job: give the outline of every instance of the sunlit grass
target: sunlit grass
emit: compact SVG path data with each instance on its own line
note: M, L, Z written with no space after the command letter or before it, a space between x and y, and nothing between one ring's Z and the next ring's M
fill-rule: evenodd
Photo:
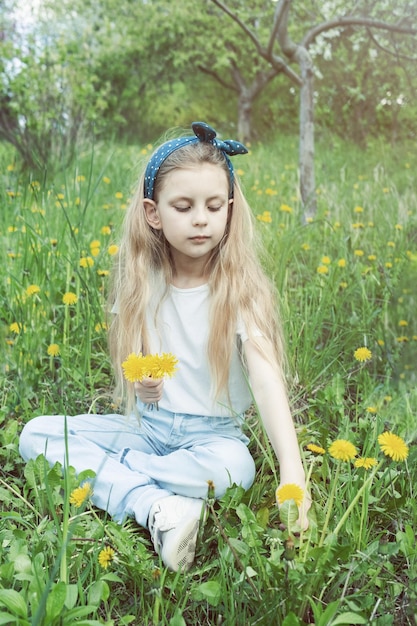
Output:
M0 259L3 269L0 282L1 410L0 612L2 623L54 626L64 624L267 624L375 624L379 626L416 623L416 571L415 518L417 403L415 363L417 343L415 278L417 269L415 153L405 145L389 153L377 143L366 153L335 140L331 154L323 141L316 158L318 215L306 226L301 225L295 138L280 138L276 146L253 146L249 157L236 157L236 166L253 209L266 252L264 263L279 289L290 363L289 381L291 400L313 503L309 531L298 532L293 500L283 501L280 520L275 495L279 476L273 453L253 410L248 416L247 427L258 475L249 493L232 487L219 504L207 497L208 519L201 532L195 567L185 576L167 573L152 549L148 534L131 521L120 527L90 505L87 492L91 472L76 477L70 469L62 476L61 467L49 468L42 457L25 467L16 449L21 425L34 415L113 411L112 377L107 350L105 305L108 275L118 243L118 231L136 174L138 161L147 156L148 148L101 147L79 156L73 169L46 183L32 175L21 175L4 148L0 153L0 190L3 209L0 220Z

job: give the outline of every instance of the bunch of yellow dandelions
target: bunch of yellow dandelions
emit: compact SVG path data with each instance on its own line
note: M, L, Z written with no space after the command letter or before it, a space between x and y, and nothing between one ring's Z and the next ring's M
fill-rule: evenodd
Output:
M178 361L175 356L170 353L141 355L132 352L122 364L123 373L126 380L132 382L142 381L145 377L158 378L162 378L165 376L172 377L177 370Z
M177 370L178 359L172 353L152 354L146 355L131 353L122 364L123 373L126 380L130 382L139 382L148 377L159 379L165 376L172 377ZM156 402L156 409L158 409L158 403Z

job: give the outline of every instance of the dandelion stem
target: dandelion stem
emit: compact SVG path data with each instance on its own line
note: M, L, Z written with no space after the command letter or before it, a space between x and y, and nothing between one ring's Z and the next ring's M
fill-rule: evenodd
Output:
M337 535L343 526L350 514L352 510L355 506L365 490L372 482L375 475L382 465L382 460L374 469L368 478L364 482L353 498L334 530L334 535Z
M325 537L329 523L332 510L335 493L339 475L340 473L340 466L341 462L339 460L338 462L335 475L333 482L332 489L329 498L327 508L326 515L322 531L319 543L319 548L323 545Z

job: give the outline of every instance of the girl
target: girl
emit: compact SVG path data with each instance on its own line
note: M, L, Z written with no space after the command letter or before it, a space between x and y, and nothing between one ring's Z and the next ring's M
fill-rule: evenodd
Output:
M279 463L281 483L295 483L305 489L305 477L283 379L283 344L271 287L261 268L256 252L251 211L244 197L229 157L248 150L239 142L218 140L212 127L200 122L191 124L195 134L166 142L153 153L126 215L118 262L115 267L110 301L114 315L110 330L110 348L116 376L116 393L127 399L127 416L117 415L41 416L27 423L20 437L20 452L26 460L44 453L49 463L69 463L79 472L88 468L95 471L93 503L120 521L130 515L149 530L157 553L168 568L187 570L193 563L200 519L209 482L214 484L216 498L222 496L230 485L237 484L249 489L255 477L255 466L247 447L249 441L241 429L244 414L254 398ZM146 378L130 385L125 381L121 365L132 352L173 354L178 360L178 372L170 379ZM307 528L307 497L300 508L300 525ZM65 459L66 437L70 457Z

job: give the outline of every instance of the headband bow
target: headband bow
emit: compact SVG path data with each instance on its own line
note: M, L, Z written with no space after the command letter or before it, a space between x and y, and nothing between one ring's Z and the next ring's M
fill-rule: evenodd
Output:
M150 159L145 172L144 189L144 196L149 199L153 199L154 195L155 182L160 168L162 164L171 153L185 145L200 142L210 143L220 150L224 156L229 170L230 182L230 194L231 198L233 194L234 173L233 166L229 157L238 154L245 154L249 151L242 143L232 140L224 140L216 139L216 131L210 126L203 122L192 122L192 129L195 136L188 136L170 140L161 145L154 153Z

